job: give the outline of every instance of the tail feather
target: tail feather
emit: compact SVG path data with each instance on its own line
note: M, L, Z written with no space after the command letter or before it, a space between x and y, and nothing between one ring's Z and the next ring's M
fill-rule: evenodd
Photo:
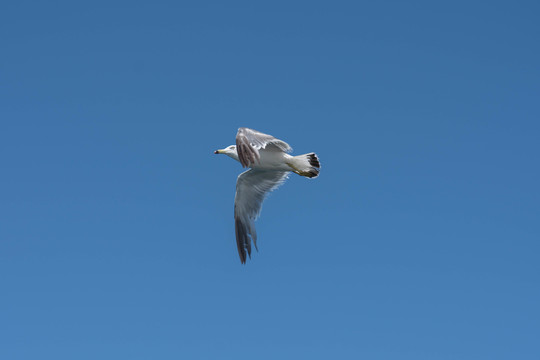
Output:
M320 163L318 158L315 153L310 153L306 154L292 157L290 163L287 164L293 169L292 171L299 175L304 176L310 178L314 178L318 176L320 172Z

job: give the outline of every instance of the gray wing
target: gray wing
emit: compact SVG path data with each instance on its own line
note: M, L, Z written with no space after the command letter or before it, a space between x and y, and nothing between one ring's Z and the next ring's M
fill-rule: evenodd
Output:
M238 176L236 188L234 217L235 219L235 229L238 252L242 263L246 263L246 251L249 258L251 254L251 241L252 239L257 250L257 235L255 230L254 221L260 213L265 196L284 182L288 178L289 172L271 171L264 171L251 169Z
M287 143L272 136L247 128L242 127L238 130L236 138L236 147L239 159L243 167L249 167L259 161L259 150L271 145L276 151L291 152L292 148Z

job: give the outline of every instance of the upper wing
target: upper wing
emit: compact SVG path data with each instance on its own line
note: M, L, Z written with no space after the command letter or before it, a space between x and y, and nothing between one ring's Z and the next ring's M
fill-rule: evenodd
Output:
M257 235L255 230L254 221L258 216L261 210L262 203L267 193L275 189L287 179L289 172L271 171L263 171L250 169L238 176L236 188L234 218L235 216L235 228L238 251L242 263L246 263L246 250L249 257L251 254L251 238L256 248Z
M257 161L259 160L259 149L265 148L269 145L275 146L276 150L287 152L291 152L292 148L288 144L281 140L277 139L272 136L247 128L239 128L236 138L236 147L239 159L243 167L249 167Z

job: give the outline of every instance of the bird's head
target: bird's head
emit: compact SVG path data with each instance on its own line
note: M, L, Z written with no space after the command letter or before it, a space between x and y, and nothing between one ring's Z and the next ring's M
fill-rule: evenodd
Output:
M227 155L232 158L236 160L238 160L238 156L236 148L236 145L231 145L223 149L217 150L213 153L218 154L223 154Z

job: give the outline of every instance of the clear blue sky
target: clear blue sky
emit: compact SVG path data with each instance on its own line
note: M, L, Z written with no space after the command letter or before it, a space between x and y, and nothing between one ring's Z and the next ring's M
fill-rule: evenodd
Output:
M540 8L538 1L492 1L266 2L10 1L0 6L0 359L376 359L446 360L538 359L540 355L540 194L539 190ZM260 249L244 267L239 262L234 238L233 205L236 177L242 170L239 164L212 151L232 143L240 125L267 132L290 143L298 154L316 151L322 162L321 176L313 181L295 175L267 199L257 225Z

